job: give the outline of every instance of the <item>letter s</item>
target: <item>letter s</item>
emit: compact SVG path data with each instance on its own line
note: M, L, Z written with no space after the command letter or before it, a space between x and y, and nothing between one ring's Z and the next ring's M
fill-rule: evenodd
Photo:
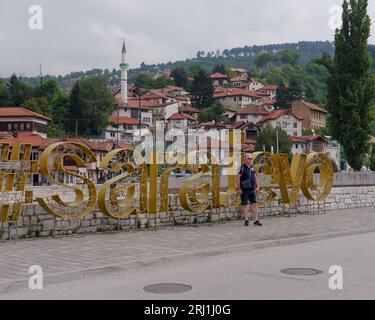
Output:
M64 161L68 160L78 166L84 167L88 163L96 162L96 157L90 149L80 143L72 142L63 142L53 144L45 149L41 156L40 165L40 170L43 176L52 184L56 184L74 190L75 198L73 202L65 202L57 193L50 198L35 198L42 208L57 218L74 219L78 219L82 218L91 212L95 207L97 197L95 185L91 180L74 172L67 171L64 166ZM70 175L83 181L83 187L71 186L65 184L59 179L66 175ZM84 191L89 195L86 201ZM84 186L88 190L84 190L83 190ZM87 159L86 162L83 158Z

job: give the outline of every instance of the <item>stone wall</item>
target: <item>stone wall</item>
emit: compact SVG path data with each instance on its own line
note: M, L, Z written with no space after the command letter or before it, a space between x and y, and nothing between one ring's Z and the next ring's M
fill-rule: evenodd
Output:
M199 223L224 222L239 218L240 214L239 209L220 209L220 211L208 211L198 215L188 213L181 208L177 194L169 195L171 215L158 214L155 222L155 217L141 214L119 221L109 219L97 210L79 221L65 221L57 220L47 213L37 204L30 205L23 208L22 214L17 225L2 224L0 227L0 239L7 240L10 234L11 239L22 238L43 237L69 235L74 235L98 232L114 232L127 230L132 231L160 228L168 228L177 225L193 225ZM261 209L262 215L278 215L288 213L300 213L313 212L318 213L324 211L336 210L354 208L375 207L375 186L367 187L343 187L333 188L331 193L324 204L320 203L307 202L305 198L301 195L298 205L293 208L281 204L280 200L276 200L273 205Z

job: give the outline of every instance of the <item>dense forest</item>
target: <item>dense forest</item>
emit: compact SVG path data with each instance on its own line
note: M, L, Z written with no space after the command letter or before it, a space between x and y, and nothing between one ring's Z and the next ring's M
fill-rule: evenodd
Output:
M228 67L239 67L249 70L255 67L255 59L261 54L267 52L274 53L287 49L298 52L300 56L299 63L302 67L308 65L312 59L319 58L324 51L333 56L334 48L332 43L328 41L324 42L304 42L285 44L275 44L260 46L258 45L239 48L226 49L221 52L219 50L206 52L202 51L198 51L195 58L182 61L171 62L154 65L149 65L142 63L140 67L129 70L129 81L133 84L140 73L148 73L155 76L164 70L172 70L178 67L182 67L188 70L194 65L198 64L208 71L211 71L215 65L222 64ZM107 79L110 85L118 84L120 77L120 71L115 69L111 70L107 69L98 69L97 68L87 71L78 71L65 75L54 76L46 75L44 79L54 79L62 90L70 90L76 81L80 79L95 76L101 76ZM37 86L40 80L39 75L35 77L23 77L23 81L32 86ZM375 59L375 46L371 46L370 51Z
M309 100L325 107L326 85L325 81L327 73L325 68L315 63L314 60L320 58L325 51L333 57L335 48L332 42L326 41L318 41L314 42L302 41L297 43L247 46L229 49L204 52L198 51L195 58L182 61L171 62L154 65L148 65L142 62L139 68L129 70L129 83L137 83L144 77L157 80L153 83L166 83L162 76L164 71L170 72L178 68L183 68L189 77L193 77L202 68L211 73L217 65L223 65L228 69L234 67L246 69L250 76L259 80L266 84L283 84L298 86L306 95ZM115 69L111 70L95 69L87 71L79 71L64 75L55 76L45 75L44 80L54 80L62 91L69 92L77 80L98 76L102 77L111 86L119 86L120 76L120 70ZM37 87L40 83L40 77L24 77L20 80L33 87ZM369 45L369 52L373 61L372 68L375 72L375 45Z
M311 60L318 58L325 52L331 55L334 55L334 46L332 42L326 41L325 42L319 41L314 42L302 41L296 43L261 45L247 46L229 49L212 51L198 51L195 58L182 61L163 63L153 65L149 65L142 63L139 68L129 69L129 82L134 84L140 73L147 73L152 76L156 76L166 70L170 71L178 67L189 70L195 65L199 65L210 72L217 64L222 64L228 67L237 67L251 70L256 68L256 58L265 53L269 53L276 54L281 51L286 49L299 53L298 65L303 68L311 64ZM120 78L120 70L114 69L113 70L96 68L88 71L78 71L65 75L54 76L48 75L44 75L45 79L52 79L56 81L61 89L65 91L70 91L76 80L96 76L101 76L105 78L109 85L118 85ZM37 86L40 81L40 76L34 77L23 77L22 80L32 86ZM375 45L370 45L369 50L374 62L375 60ZM373 63L373 69L375 72L375 63Z

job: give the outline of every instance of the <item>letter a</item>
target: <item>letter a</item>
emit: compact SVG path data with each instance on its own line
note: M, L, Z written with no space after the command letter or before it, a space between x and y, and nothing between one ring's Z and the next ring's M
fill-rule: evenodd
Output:
M329 288L332 290L343 290L343 270L341 266L334 265L336 266L331 266L329 269L329 274L333 274L333 275L329 280Z
M29 18L29 28L32 30L42 30L43 28L43 8L40 6L38 5L34 5L30 7L28 13L33 15Z
M29 273L32 274L34 274L30 277L29 282L29 289L32 290L42 290L43 288L43 271L41 267L36 265L29 267Z

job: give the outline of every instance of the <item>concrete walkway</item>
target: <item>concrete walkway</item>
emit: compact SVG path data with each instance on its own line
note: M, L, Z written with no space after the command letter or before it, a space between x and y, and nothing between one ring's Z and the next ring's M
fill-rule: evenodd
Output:
M375 208L363 208L328 212L326 215L302 215L295 217L274 217L263 220L264 227L244 227L242 223L238 221L221 224L204 225L197 227L176 227L172 229L163 229L155 231L124 232L116 234L96 234L78 237L47 239L27 240L0 244L0 292L6 292L27 287L30 275L28 271L30 266L37 265L43 267L44 281L45 285L75 280L107 273L189 260L210 256L239 252L249 255L251 250L288 245L350 235L375 232Z

